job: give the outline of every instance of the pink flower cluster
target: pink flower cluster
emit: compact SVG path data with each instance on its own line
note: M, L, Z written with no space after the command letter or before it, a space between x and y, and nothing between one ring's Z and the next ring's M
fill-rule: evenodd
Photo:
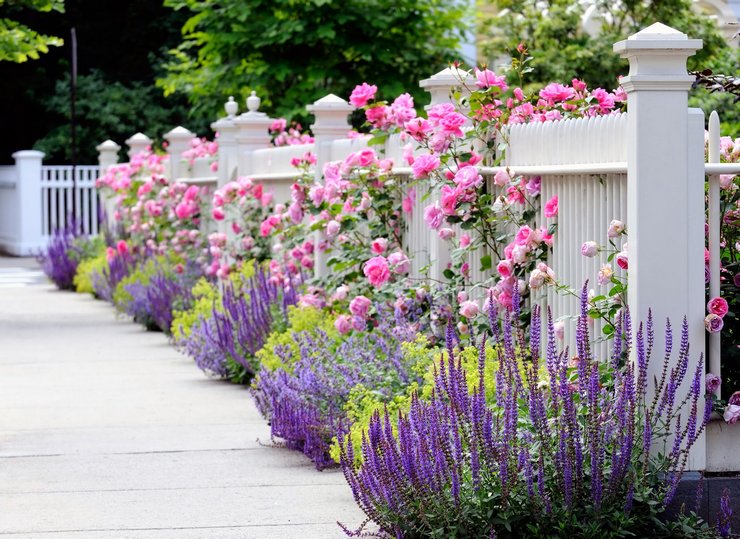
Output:
M197 158L213 158L217 156L219 147L217 141L208 141L205 137L201 138L195 138L190 141L190 148L182 153L182 158L188 161L189 164L192 168ZM211 165L211 170L216 171L217 163L215 160Z
M707 312L709 313L705 318L705 327L708 332L713 333L721 331L724 325L723 318L729 311L729 307L727 301L721 297L715 297L710 300L707 305Z
M310 144L314 142L314 138L307 133L303 132L301 124L297 123L291 124L289 127L285 118L278 118L273 121L268 130L272 138L272 144L277 147L283 146L294 145Z

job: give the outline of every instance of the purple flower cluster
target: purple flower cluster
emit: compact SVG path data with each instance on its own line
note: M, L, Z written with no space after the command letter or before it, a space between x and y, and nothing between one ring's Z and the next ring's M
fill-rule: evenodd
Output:
M663 374L653 404L646 402L648 366L653 347L652 321L640 325L633 343L628 313L623 317L616 336L612 364L632 353L635 361L618 370L592 358L589 342L585 287L577 339L577 356L569 358L567 350L558 354L552 318L548 315L543 369L539 357L540 308L533 307L530 324L532 345L527 345L516 313L504 312L501 331L494 319L491 326L497 354L494 404L486 404L485 337L480 344L479 360L480 384L470 392L451 325L447 335L448 360L440 358L433 396L428 402L414 396L409 412L396 418L376 413L362 442L362 463L357 467L352 441L347 438L342 447L341 464L357 504L382 532L395 537L472 537L495 536L532 537L559 536L563 525L605 521L615 512L631 514L634 526L650 526L652 514L643 495L649 488L667 505L672 497L691 448L704 427L712 401L699 414L703 358L689 379L691 386L683 402L675 403L675 396L688 371L688 333L685 325L677 368L668 370L673 339L668 328ZM649 452L654 443L668 433L665 424L676 424L672 448L658 467ZM345 529L349 535L364 533Z
M223 286L220 302L214 305L210 317L201 317L191 330L189 337L180 344L183 350L195 360L196 364L201 370L218 376L227 377L239 382L247 382L253 378L255 371L255 355L263 346L277 319L281 317L287 319L288 307L296 304L298 299L296 291L292 287L282 288L272 282L267 269L258 267L254 276L240 287L228 280Z
M159 330L170 335L174 311L187 309L192 305L193 299L191 290L200 273L195 265L188 265L184 271L177 273L158 264L146 282L138 281L126 284L123 287L130 299L120 307L137 322L152 330Z
M288 346L274 350L288 367L272 371L262 368L258 375L254 394L259 408L270 421L272 436L284 439L288 447L301 451L313 461L319 470L335 464L329 456L329 449L333 436L345 433L348 426L344 407L351 389L360 384L375 391L389 399L411 381L410 367L404 359L401 343L413 340L416 334L415 326L407 322L400 313L384 311L377 326L372 332L353 334L347 337L332 338L321 330L297 332L293 336L299 351L297 360Z
M94 271L91 276L92 283L95 295L99 298L109 302L113 302L113 295L118 283L132 272L136 265L136 259L129 252L123 253L115 253L107 257L107 265L102 272Z
M74 279L79 261L79 250L74 243L79 236L78 227L72 226L67 227L55 229L46 248L38 257L38 261L47 277L61 290L74 290Z

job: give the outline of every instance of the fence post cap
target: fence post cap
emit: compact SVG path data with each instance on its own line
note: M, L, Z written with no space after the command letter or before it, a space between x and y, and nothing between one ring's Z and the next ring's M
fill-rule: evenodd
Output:
M342 98L334 94L331 93L306 106L307 111L311 112L324 111L345 111L348 113L354 110L355 107Z
M620 53L622 57L627 57L632 56L639 51L674 51L679 54L683 51L692 53L697 50L702 48L702 39L690 39L685 33L659 22L657 22L630 36L626 39L615 43L613 47L614 51Z
M153 140L146 135L138 131L137 133L128 138L125 142L128 146L132 143L144 143L151 144Z
M165 139L171 142L175 140L188 140L194 138L196 135L185 128L181 126L177 126L164 135Z
M96 150L100 152L106 150L119 151L121 147L116 143L110 139L108 139L96 146Z
M21 150L15 152L11 155L13 159L17 160L24 159L43 159L46 153L36 150Z
M455 66L450 66L429 77L419 82L419 86L426 89L427 88L448 86L455 86L472 80L470 73Z
M235 101L233 96L229 96L227 101L224 105L224 109L227 115L227 118L231 119L235 116L238 111L238 103Z

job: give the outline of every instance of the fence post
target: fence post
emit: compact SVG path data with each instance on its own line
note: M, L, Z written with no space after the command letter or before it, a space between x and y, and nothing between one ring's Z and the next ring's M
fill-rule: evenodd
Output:
M102 175L112 166L118 163L118 153L121 147L112 140L108 139L96 147L98 154L98 161L100 169L99 174Z
M315 120L311 127L314 137L317 160L315 171L315 181L320 181L323 175L323 166L331 160L332 141L346 137L351 128L347 118L355 107L343 99L333 94L328 95L307 106L307 111L313 113ZM328 271L327 263L328 257L325 251L320 248L325 240L323 231L317 231L314 236L315 248L314 252L315 262L314 270L316 278L327 275Z
M447 102L456 103L451 96L454 89L462 86L463 82L470 83L472 78L466 71L457 68L449 67L426 79L420 81L419 85L431 95L431 103L424 108L428 111L432 106ZM447 280L442 274L450 263L451 259L449 244L440 238L435 230L427 228L429 236L429 255L431 262L429 278L441 281ZM439 192L432 189L430 184L431 197L428 202L433 203L439 200Z
M43 152L32 150L24 150L13 153L17 175L16 192L16 202L18 214L18 224L16 242L13 254L20 256L28 256L38 253L44 246L44 240L42 226L42 207L41 184Z
M211 127L218 136L218 188L222 187L232 179L233 172L237 165L237 147L236 138L237 128L234 121L238 109L238 105L231 95L224 106L227 116L211 124Z
M688 92L694 79L686 70L686 59L702 47L702 42L660 23L656 23L614 45L614 50L630 62L630 73L620 81L628 96L628 128L627 132L628 188L629 277L628 300L634 323L646 320L650 308L655 322L655 347L648 373L648 388L652 391L654 376L660 378L661 364L664 353L664 323L668 316L679 337L682 318L687 316L691 349L690 377L705 346L704 313L705 282L704 275L704 162L703 115L700 110L688 110ZM695 445L689 461L689 470L705 469L705 443L703 437ZM676 397L676 402L682 402L685 393ZM703 397L700 401L700 418L703 407ZM689 411L682 414L685 423ZM702 389L704 368L702 364Z
M125 143L129 148L128 152L129 160L135 155L144 151L151 146L153 141L146 135L140 132L138 132L125 141Z
M173 129L164 135L164 139L169 143L166 150L169 157L169 165L170 181L174 181L181 177L183 177L187 169L187 167L182 158L182 153L190 148L192 139L197 136L182 126L178 126Z
M249 175L253 169L251 153L255 150L270 147L270 137L268 129L272 121L267 114L259 111L261 100L253 90L246 101L247 111L235 118L234 123L237 128L236 139L237 163L237 176L244 176Z

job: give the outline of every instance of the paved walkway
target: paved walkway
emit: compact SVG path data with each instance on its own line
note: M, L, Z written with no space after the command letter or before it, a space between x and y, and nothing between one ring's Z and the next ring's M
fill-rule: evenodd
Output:
M129 321L116 318L110 306L86 296L56 291L50 284L36 284L20 267L34 268L24 261L11 270L12 260L0 259L0 536L86 538L94 537L133 538L195 537L286 538L323 538L343 537L335 521L357 524L362 520L339 470L319 472L299 453L269 446L269 430L244 388L205 378L189 359L177 353L161 334L147 333Z

